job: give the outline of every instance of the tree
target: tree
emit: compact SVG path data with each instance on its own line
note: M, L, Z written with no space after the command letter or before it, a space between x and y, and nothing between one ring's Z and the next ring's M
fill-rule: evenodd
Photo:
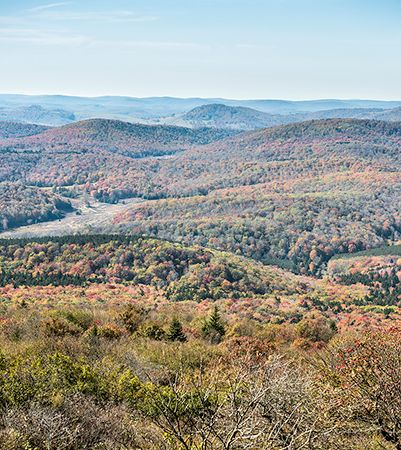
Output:
M336 409L335 415L350 416L354 421L380 433L383 439L392 444L397 450L401 450L401 397L400 393L401 377L401 330L394 328L366 333L360 340L355 340L350 343L346 342L335 349L328 361L324 365L324 370L332 387L330 394L331 402L342 407Z
M141 306L130 304L123 310L119 316L119 319L127 330L131 334L137 331L139 327L143 322L148 312L143 308Z
M220 313L217 306L215 306L211 315L208 320L206 320L202 329L203 334L210 339L212 343L220 343L225 334L225 327L221 319Z
M280 356L275 356L259 364L252 358L246 356L222 365L214 365L206 373L202 370L190 373L178 372L168 385L152 389L147 393L146 402L145 417L153 423L160 440L160 448L215 450L261 449L272 450L341 449L348 448L350 430L342 428L327 422L324 407L314 395L314 380L309 372ZM348 440L342 441L345 436Z
M175 317L174 317L170 325L169 329L167 333L167 339L171 341L175 341L184 342L188 339L183 331L181 322Z

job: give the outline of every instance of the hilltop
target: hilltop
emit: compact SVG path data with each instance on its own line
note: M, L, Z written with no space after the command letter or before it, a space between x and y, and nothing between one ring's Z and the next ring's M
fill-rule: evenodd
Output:
M196 130L174 126L134 124L122 121L102 119L90 119L59 127L49 129L30 137L9 142L3 142L3 146L14 145L19 148L37 148L41 150L61 151L66 148L80 151L93 149L119 153L135 157L154 155L168 154L185 149L195 144L202 145L229 136L235 133L224 130L215 130L203 128Z
M213 104L209 105L202 105L180 116L178 120L185 124L186 123L195 128L201 127L226 128L240 130L253 130L259 128L271 127L285 123L291 122L291 118L286 116L271 114L246 107L234 106L229 106L222 104Z
M136 125L104 120L86 121L51 130L30 137L2 140L0 180L24 183L40 187L63 188L64 195L79 195L86 192L97 200L113 203L123 198L138 197L148 201L128 208L115 218L115 227L124 232L139 232L181 241L187 244L195 243L233 252L266 262L274 261L301 273L321 275L328 261L334 254L352 252L382 245L399 237L401 229L398 197L401 191L400 166L401 124L377 121L349 119L329 119L286 125L238 134L223 138L226 132L210 129L193 130L176 127ZM209 139L218 139L203 146L197 143Z
M193 109L186 113L165 118L159 120L160 123L173 124L195 128L207 126L212 127L240 130L254 130L264 128L323 119L359 119L378 120L392 122L396 122L401 120L401 108L386 109L376 108L345 108L331 109L307 112L296 112L289 114L275 114L263 112L259 110L245 107L229 106L222 104L207 104Z

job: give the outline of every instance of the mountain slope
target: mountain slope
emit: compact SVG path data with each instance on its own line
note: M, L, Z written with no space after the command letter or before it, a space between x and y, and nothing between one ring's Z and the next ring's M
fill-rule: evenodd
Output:
M202 146L193 146L194 142L205 141L223 137L227 133L216 130L192 130L173 127L135 125L110 121L88 121L46 131L38 135L25 138L2 140L0 150L0 181L16 181L25 178L29 183L46 186L78 184L88 184L87 189L100 198L136 196L151 198L203 194L218 188L232 187L266 182L274 180L279 181L343 170L363 171L368 170L398 170L400 165L401 125L376 121L337 119L294 124L240 134ZM131 159L143 156L170 154L186 148L185 152L166 159Z
M393 121L398 122L396 121L401 121L401 108L395 108L393 109L383 110L374 114L375 118L378 120Z
M146 127L127 124L116 127L108 121L100 121L105 128L94 126L92 121L48 131L28 138L2 140L4 145L0 154L0 181L15 181L47 187L59 186L87 192L98 200L112 202L129 197L141 197L150 201L133 208L116 218L116 225L121 231L144 233L181 241L187 244L197 243L244 255L267 262L278 261L302 273L323 274L328 259L336 253L353 252L399 239L401 230L401 206L399 200L401 193L401 124L367 120L331 119L293 124L239 134L204 145L188 145L187 150L164 158L134 158L145 148L167 152L175 142L176 133L184 133L181 142L192 142L197 130L181 130L174 127ZM150 141L148 133L157 137L152 147L143 144ZM137 130L135 135L129 134L131 129Z
M274 180L281 181L308 175L308 176L344 170L362 171L367 169L398 170L401 162L401 155L399 149L401 145L401 124L376 121L343 119L332 119L294 124L246 133L191 150L164 163L155 177L158 186L164 186L160 192L174 196L186 194L203 194L217 188L230 187L260 183ZM168 179L168 185L163 182Z
M98 235L89 236L71 236L24 240L0 240L0 257L5 270L0 273L0 287L11 283L15 285L77 284L81 285L92 282L99 283L111 282L135 284L146 284L166 288L168 297L173 301L236 298L247 296L270 294L274 292L288 295L307 292L308 288L303 279L277 268L267 267L254 261L200 247L186 247L180 244L151 238Z
M217 128L225 128L241 130L251 130L259 128L271 127L292 121L289 117L265 113L251 108L241 107L227 106L223 104L212 104L210 105L203 105L192 110L180 116L181 120L195 128L205 126Z
M206 128L195 130L177 127L140 125L117 121L98 119L74 123L58 128L52 128L33 136L0 140L0 181L14 182L18 181L43 187L83 185L99 199L114 202L120 198L136 196L153 195L152 183L151 179L160 162L155 158L147 163L141 162L137 158L167 156L190 148L195 145L203 144L235 134L235 131L211 129ZM96 185L93 189L90 184Z
M180 127L133 124L121 121L101 119L91 119L47 130L37 135L10 142L4 142L3 145L14 145L20 148L36 148L42 150L54 150L61 151L68 148L81 151L94 149L123 154L134 157L141 157L149 155L157 155L168 154L188 148L193 145L205 144L234 134L234 132L226 130L214 130L205 128L194 130Z
M35 96L13 95L4 95L0 96L0 107L11 108L20 108L38 105L45 109L60 109L72 112L78 120L98 117L134 121L141 119L148 119L169 116L176 114L182 114L198 106L220 103L229 106L237 106L253 108L263 112L274 114L289 114L311 112L333 109L368 108L378 108L385 109L401 107L401 101L349 100L338 100L334 99L303 101L273 100L266 99L246 100L239 100L212 98L192 98L156 97L142 98L107 96L93 98L56 95ZM10 117L9 120L17 120Z
M43 126L39 125L22 123L18 122L11 122L3 121L5 122L0 121L0 139L7 138L20 137L24 137L33 135L38 134L48 129L48 127Z
M57 109L47 108L37 104L32 104L27 106L7 107L0 107L0 121L7 121L31 123L48 126L58 126L74 122L76 118L73 112L58 108Z
M278 261L304 273L320 274L333 254L351 252L385 244L401 238L401 206L399 200L401 193L401 125L375 121L345 120L325 120L285 126L243 134L200 148L195 148L167 162L153 178L153 184L160 187L159 196L179 197L185 195L193 195L191 199L170 199L144 203L115 218L118 230L152 234L188 243L197 243L236 252L267 262Z

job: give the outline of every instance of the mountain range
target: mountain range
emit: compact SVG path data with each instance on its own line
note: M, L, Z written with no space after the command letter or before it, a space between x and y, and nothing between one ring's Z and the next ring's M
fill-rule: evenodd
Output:
M185 113L169 117L159 119L158 123L172 124L194 128L203 127L208 127L232 129L237 130L252 130L269 127L312 120L343 118L366 119L389 121L401 121L401 108L384 109L376 108L349 108L322 110L314 112L306 112L287 114L273 114L246 107L230 106L222 104L210 104L197 107Z
M272 118L270 121L272 125L316 118L343 117L354 118L353 114L345 116L331 115L325 117L322 111L337 110L381 110L388 110L401 107L401 101L353 100L339 100L335 99L302 101L274 100L239 100L216 98L192 98L156 97L142 98L109 96L97 97L78 97L58 95L29 95L1 94L0 99L0 120L18 121L57 126L85 119L96 118L106 118L134 122L157 123L169 123L173 121L172 116L179 116L175 119L181 119L181 115L185 114L193 109L207 105L224 105L230 107L252 108L258 111L251 113L258 116L262 113L277 115L286 115L318 113L318 117L301 116L292 120L287 119L277 122L280 118ZM261 125L265 126L263 121Z

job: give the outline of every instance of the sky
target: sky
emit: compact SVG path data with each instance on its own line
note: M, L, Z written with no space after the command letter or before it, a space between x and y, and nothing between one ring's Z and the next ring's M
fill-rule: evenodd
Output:
M85 96L118 95L141 97L154 96L295 99L340 98L401 99L401 0L85 0L0 0L0 93L81 95Z

